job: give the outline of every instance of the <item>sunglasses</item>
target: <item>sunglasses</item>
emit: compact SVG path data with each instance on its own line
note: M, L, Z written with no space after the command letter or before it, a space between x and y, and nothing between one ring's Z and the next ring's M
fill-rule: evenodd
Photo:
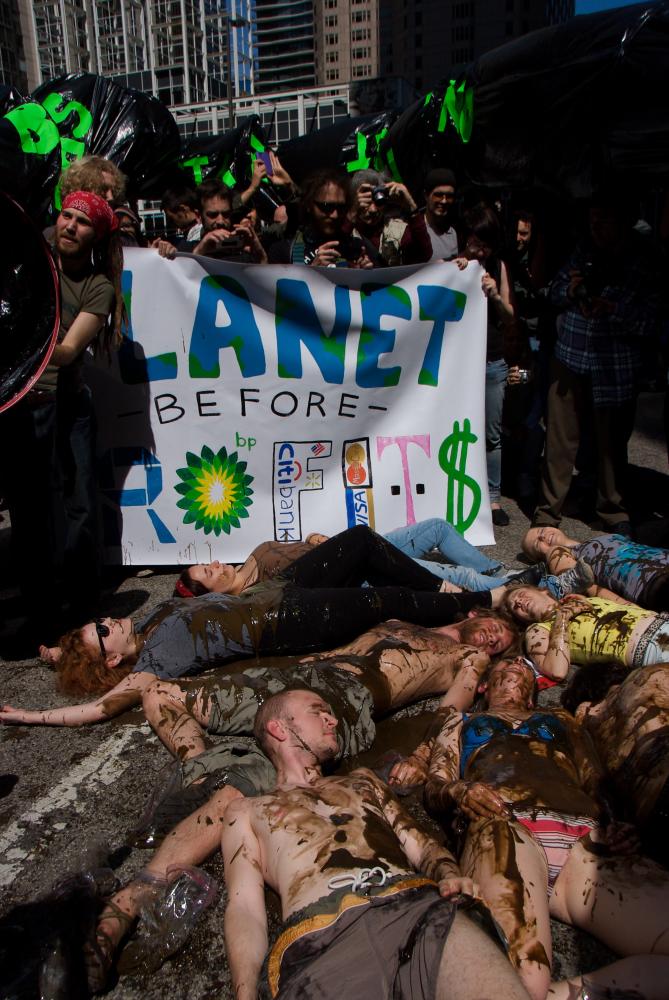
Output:
M347 206L345 202L331 202L315 201L314 204L324 215L332 215L336 213L342 215L346 212Z
M103 619L100 618L95 620L94 624L102 656L106 658L107 652L102 640L110 635L110 628L103 623Z

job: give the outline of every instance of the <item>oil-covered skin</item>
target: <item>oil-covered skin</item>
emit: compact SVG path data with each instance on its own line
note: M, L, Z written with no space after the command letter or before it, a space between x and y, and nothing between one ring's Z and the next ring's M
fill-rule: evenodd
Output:
M630 604L619 604L599 598L578 600L583 609L576 615L567 615L569 620L565 627L564 660L561 671L558 667L544 670L544 661L550 661L548 654L557 648L561 630L555 628L556 622L550 621L538 622L529 626L525 633L525 646L528 654L543 672L560 679L564 677L569 664L585 664L598 660L615 660L621 664L631 666L639 639L656 620L657 616L653 612L645 611L639 616L640 609ZM566 600L562 607L568 607Z
M422 874L436 881L460 874L452 854L416 827L415 822L402 808L387 787L369 771L359 770L346 777L314 778L309 787L282 788L268 796L246 801L240 807L248 812L253 831L260 846L260 866L264 880L277 890L281 898L283 919L333 891L328 883L337 875L359 875L363 870L378 866L390 876L414 873L403 849L410 836L418 845L418 853L410 859ZM243 845L240 854L226 858L226 867L233 867L244 853ZM237 822L235 811L231 809L227 823Z
M506 938L508 954L533 995L543 995L550 979L551 941L547 899L547 868L544 853L529 831L514 818L514 811L550 810L554 812L596 818L600 811L596 796L600 773L594 750L569 713L561 710L544 711L528 708L533 676L526 670L526 678L519 681L515 706L511 697L490 698L494 707L475 716L503 721L504 725L470 753L463 771L461 766L463 715L454 711L445 720L434 747L424 794L429 808L442 814L455 808L469 821L461 861L463 872L480 885L483 895ZM545 718L555 734L549 742L532 735L516 735L512 731L530 717L540 724Z
M604 700L597 705L585 707L576 713L590 734L606 770L612 775L628 811L628 816L642 826L652 811L658 795L669 776L669 663L633 670L624 681L610 690Z

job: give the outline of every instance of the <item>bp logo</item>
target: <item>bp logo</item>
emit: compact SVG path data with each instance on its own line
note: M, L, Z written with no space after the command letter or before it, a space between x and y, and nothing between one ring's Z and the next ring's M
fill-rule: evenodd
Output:
M222 531L230 535L231 529L240 527L240 518L248 517L248 508L253 503L250 485L254 477L246 473L247 462L238 460L236 451L229 456L224 446L216 453L206 446L202 446L200 455L188 452L186 456L187 467L176 471L182 481L175 485L175 490L183 497L176 503L185 513L182 523L191 524L206 534L214 533L217 537Z

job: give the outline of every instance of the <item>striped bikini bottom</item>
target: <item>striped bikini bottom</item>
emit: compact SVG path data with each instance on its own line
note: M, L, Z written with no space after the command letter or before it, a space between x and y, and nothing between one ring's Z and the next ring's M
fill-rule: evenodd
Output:
M557 878L565 864L573 845L597 827L597 821L589 817L571 816L546 810L534 810L530 812L515 811L515 819L527 829L544 850L548 868L548 895L551 895Z

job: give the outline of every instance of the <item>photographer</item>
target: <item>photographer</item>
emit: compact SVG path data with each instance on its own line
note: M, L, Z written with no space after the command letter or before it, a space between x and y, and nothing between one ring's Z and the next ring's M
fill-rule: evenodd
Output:
M375 266L398 266L405 263L417 263L429 260L432 253L431 243L415 202L405 185L389 181L380 174L372 170L357 171L352 180L352 186L354 194L354 235L358 235L369 241L377 253L376 258L371 258Z
M590 425L597 449L597 488L596 511L606 530L629 535L631 531L629 517L623 502L621 486L627 467L627 445L633 427L638 390L657 327L659 292L657 257L654 246L632 229L636 215L621 203L620 192L614 191L596 198L590 205L588 237L558 274L551 288L552 303L561 308L548 399L546 445L541 482L543 497L533 516L533 526L558 526L570 484L582 429Z
M177 247L178 251L191 253L239 263L267 263L267 257L253 226L252 221L241 206L233 212L233 193L221 182L211 178L198 187L198 192L202 225L202 237L198 240L184 240Z
M368 240L352 235L349 219L352 197L350 183L346 174L339 170L326 168L311 174L304 182L300 210L300 225L292 239L286 237L275 242L269 249L269 263L289 264L300 264L319 267L340 267L369 268L373 266L374 247Z

